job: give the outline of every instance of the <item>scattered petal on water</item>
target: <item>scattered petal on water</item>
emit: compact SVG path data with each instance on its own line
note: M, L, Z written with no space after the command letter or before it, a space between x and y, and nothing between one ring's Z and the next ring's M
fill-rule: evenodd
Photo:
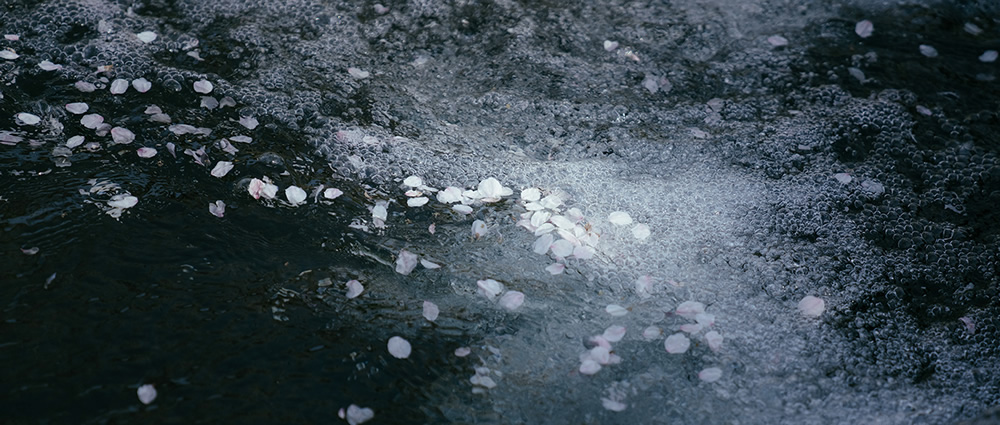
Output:
M717 352L721 347L724 339L723 336L716 331L710 331L705 334L705 339L709 347L713 352Z
M152 384L146 384L141 386L137 390L137 395L141 403L148 405L156 399L157 395L157 391Z
M193 86L194 91L198 93L205 94L211 93L214 87L212 83L206 80L202 79L194 83Z
M502 292L504 288L502 284L496 280L490 279L483 280L477 280L477 286L479 289L479 293L484 296L491 300L493 299Z
M220 178L226 175L234 168L234 164L229 161L218 161L214 168L211 170L210 174L215 177Z
M219 104L218 100L213 97L209 96L204 96L201 98L200 107L202 107L211 110L217 108Z
M547 253L553 242L554 238L551 233L547 233L538 238L533 244L533 251L537 254L543 255Z
M220 218L224 218L225 208L226 204L221 200L218 200L213 203L209 203L209 209L210 213Z
M808 317L819 317L825 311L825 303L823 299L811 295L803 298L798 304L799 311L804 315Z
M627 309L619 305L615 304L610 304L606 306L605 311L611 315L615 317L620 317L625 315L629 312Z
M594 255L595 252L594 249L588 246L575 246L573 250L572 256L577 259L586 260L591 259Z
M404 178L403 184L409 187L417 188L423 185L423 181L420 177L416 176L410 176L405 179Z
M71 103L65 105L66 110L71 113L76 114L82 114L86 113L89 109L89 105L87 103L79 102Z
M964 26L964 30L968 33L975 36L981 34L983 31L980 27L973 23L965 23Z
M108 205L114 208L126 209L135 206L139 200L135 196L119 194L114 196L108 201Z
M462 194L463 193L462 189L455 187L449 186L443 190L438 192L437 196L437 200L442 203L448 204L450 203L461 202L464 198Z
M335 199L343 194L344 193L340 190L335 188L329 188L324 190L323 194L324 198L332 200L333 199Z
M134 142L135 137L134 133L127 129L122 127L115 127L111 129L111 135L114 142L120 144L128 144Z
M423 317L429 321L435 321L438 317L440 312L439 307L435 304L429 301L423 301L423 309L422 313Z
M561 263L553 263L545 268L546 271L553 275L557 275L563 273L565 269L565 265Z
M347 408L345 418L349 425L358 425L371 420L374 416L374 411L369 408L363 408L356 405L352 404Z
M30 248L21 248L22 253L26 255L34 255L38 253L40 248L36 247L32 247Z
M929 45L919 45L919 50L921 54L929 58L933 58L938 56L937 50L933 47Z
M504 196L512 195L512 190L509 188L503 187L499 181L496 178L490 177L480 182L477 188L479 195L481 195L481 201L489 203L499 201Z
M717 381L721 378L722 374L722 369L715 367L707 368L698 373L699 379L705 382L710 383Z
M603 407L608 410L616 412L620 412L626 409L627 405L618 401L612 400L608 398L602 398L601 399Z
M780 35L773 35L767 38L768 43L776 47L787 46L789 42L786 38Z
M863 20L856 23L855 32L858 36L862 38L866 38L870 37L873 33L874 26L872 22L868 20Z
M410 207L419 207L425 205L429 200L429 198L421 196L422 197L416 197L407 199L407 205Z
M238 136L233 136L229 137L229 140L240 143L248 143L246 144L252 143L252 138L248 136L242 135L236 135Z
M96 91L96 86L90 82L82 81L77 81L74 85L80 92L84 92L87 93Z
M451 208L455 211L464 214L469 214L473 212L473 208L467 205L456 205Z
M602 337L609 342L613 342L612 343L620 341L626 333L626 329L624 326L614 325L608 328L603 332Z
M139 92L144 93L150 90L152 86L152 83L144 78L133 79L132 84L133 88Z
M388 341L388 350L391 355L399 359L407 359L411 353L412 348L409 342L401 337L397 336L393 336Z
M346 296L349 300L357 297L363 292L364 288L362 284L357 280L349 280L346 284L348 290Z
M598 362L592 359L587 359L582 361L579 370L581 374L592 375L598 372L602 367Z
M559 257L567 257L572 254L574 249L574 245L570 242L564 239L561 239L552 243L551 248L553 254Z
M157 154L157 150L154 148L147 147L144 147L137 149L137 155L142 158L149 158L153 157Z
M304 203L307 197L307 193L303 189L296 186L290 186L285 189L285 194L288 201L294 206Z
M619 44L618 42L609 40L605 40L603 43L603 47L606 51L611 52L618 48Z
M658 338L662 335L662 331L659 327L655 326L650 326L645 328L642 335L644 339L648 340L652 340Z
M966 328L969 333L974 335L976 331L976 327L975 323L972 318L964 316L957 319L960 321L964 324Z
M690 346L690 340L682 333L676 333L666 338L664 345L667 352L671 354L680 354L686 352Z
M934 113L931 110L926 107L922 105L917 105L915 108L917 111L919 113L926 116L930 116Z
M14 50L6 49L0 49L0 58L8 60L14 60L16 59L20 56L13 51Z
M458 347L454 352L455 356L459 357L463 357L467 356L471 353L471 349L468 347Z
M231 107L236 106L236 100L229 96L224 96L219 102L220 107Z
M261 179L253 178L250 182L248 186L248 191L255 199L259 199L262 194L265 183Z
M147 44L152 42L157 39L157 34L151 31L145 31L137 34L136 33L136 37L141 41Z
M472 225L472 231L473 235L477 238L484 236L487 232L487 227L484 221L480 220L475 220Z
M18 41L19 39L19 35L15 34L5 34L4 37L5 40L12 41Z
M405 250L401 250L397 257L395 271L400 274L407 275L412 272L418 263L418 256L415 254Z
M80 121L82 125L86 128L92 129L96 129L99 125L103 123L104 119L101 115L95 114L87 114L82 117Z
M522 190L520 196L521 199L526 202L534 202L539 200L541 194L539 189L531 187L533 188L527 188Z
M440 265L424 259L420 259L420 263L424 268L429 269L437 269L441 267Z
M521 306L524 302L525 296L522 292L516 291L508 291L502 296L498 302L499 305L504 308L511 311L515 310Z
M63 65L55 64L47 60L42 60L38 65L42 70L47 71L52 71L62 69Z
M370 73L355 67L349 67L347 70L350 76L356 79L364 79L369 77Z
M705 312L705 308L704 304L699 302L693 301L685 301L678 306L675 313L684 318L691 320L695 319L697 315Z
M259 124L258 120L253 117L242 117L239 119L239 123L246 128L252 130L256 128Z
M16 114L16 121L18 125L36 125L41 121L40 117L33 114L23 112Z
M998 51L994 50L988 50L981 54L978 59L982 62L987 63L991 63L995 61L998 57Z
M610 214L608 218L609 222L616 225L627 225L632 223L632 219L627 212L619 211L615 211Z
M129 81L122 79L115 79L110 86L110 92L115 95L122 94L126 92L129 85Z
M389 12L389 8L381 4L376 3L373 7L375 12L380 15L383 15Z
M645 224L640 223L633 227L631 231L633 235L636 239L643 240L647 239L651 233L650 228Z
M834 178L840 183L842 184L846 184L850 183L853 179L849 174L845 173L836 173L838 174L834 174Z

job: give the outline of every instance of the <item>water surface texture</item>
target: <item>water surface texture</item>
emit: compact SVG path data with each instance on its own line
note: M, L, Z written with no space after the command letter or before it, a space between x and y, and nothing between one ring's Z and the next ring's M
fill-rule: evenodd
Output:
M1000 170L999 9L992 1L816 2L795 0L622 2L414 1L14 1L0 5L0 354L0 411L6 423L136 423L857 424L1000 423Z

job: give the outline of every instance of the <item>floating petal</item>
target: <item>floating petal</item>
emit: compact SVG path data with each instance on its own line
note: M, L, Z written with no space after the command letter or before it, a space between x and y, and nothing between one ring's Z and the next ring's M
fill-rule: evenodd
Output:
M686 352L690 346L690 340L683 333L676 333L666 338L664 345L667 352L671 354L680 354Z
M115 79L111 84L110 88L110 92L115 95L122 94L126 92L129 85L129 81L122 79Z
M414 270L418 262L418 257L417 255L405 250L401 250L397 257L395 271L400 274L407 275Z
M423 185L423 182L421 178L417 176L410 176L405 179L404 178L403 184L409 187L417 188Z
M14 50L6 49L0 49L0 58L8 60L14 60L16 59L20 56L13 51Z
M626 329L624 326L614 325L608 328L603 332L602 337L609 342L613 342L612 343L620 341L626 333Z
M721 347L724 339L723 336L716 331L710 331L705 334L705 339L709 347L713 352L717 352Z
M135 134L129 130L125 128L121 127L115 127L111 129L111 135L114 142L118 144L129 144L133 142L135 138Z
M63 66L58 64L55 64L47 60L42 60L38 65L42 70L47 71L53 71L58 70L63 68Z
M458 347L454 352L455 356L460 357L464 357L470 354L471 354L471 349L468 347Z
M648 340L652 340L657 338L662 335L662 331L659 327L655 326L650 326L645 328L642 335L644 339Z
M585 359L581 364L579 370L581 374L590 375L596 374L602 367L597 361L590 359Z
M216 216L216 217L223 218L224 216L226 204L221 200L217 200L216 202L209 204L209 209L210 213Z
M533 251L537 254L543 255L547 253L553 242L554 238L552 234L548 233L543 235L536 240L533 245Z
M573 254L574 249L574 245L570 242L564 239L560 239L560 240L553 242L551 246L552 253L558 257L567 257Z
M694 320L697 315L705 312L705 308L704 304L699 302L693 301L685 301L678 306L676 310L676 314L680 316L690 320Z
M250 182L248 186L248 191L255 199L259 199L261 195L264 186L264 182L261 180L254 177Z
M77 135L69 138L66 143L66 147L71 149L81 145L84 143L86 137Z
M399 359L405 359L410 356L412 349L409 342L401 337L397 336L393 336L388 341L387 347L390 354Z
M621 226L631 224L633 220L627 212L620 211L616 211L609 214L608 220L613 224Z
M137 155L142 158L150 158L156 155L158 151L154 148L147 147L143 147L138 149L137 150Z
M370 73L355 67L349 67L347 70L350 76L356 79L364 79L369 77Z
M553 275L557 275L563 273L565 269L565 265L561 263L553 263L545 268L546 271Z
M157 39L157 34L151 31L145 31L136 34L136 37L142 42L147 44L152 42Z
M114 208L126 209L135 206L139 200L135 196L118 194L114 196L108 201L108 205Z
M648 238L651 234L650 229L648 225L639 223L632 228L632 233L635 238L640 240L644 240Z
M605 309L606 312L615 317L620 317L625 315L629 312L627 309L619 305L615 304L609 304Z
M345 418L349 425L358 425L371 420L374 416L373 410L369 408L363 408L353 404L352 404L347 408Z
M531 187L533 188L527 188L522 190L520 194L521 201L530 202L534 202L539 200L541 193L539 189Z
M819 317L825 311L825 303L823 299L813 296L805 296L798 304L799 311L804 315L808 317Z
M487 227L484 221L480 220L475 220L472 225L472 231L473 235L477 238L483 237L487 232Z
M982 62L987 63L991 63L997 60L998 56L998 51L994 50L987 50L977 58Z
M442 203L448 204L449 203L461 202L464 198L462 194L463 193L462 189L455 187L449 186L443 190L438 192L437 196L437 200Z
M451 208L455 211L464 214L469 214L473 212L473 210L470 206L466 205L456 205Z
M228 174L234 167L233 163L229 161L218 161L215 167L211 170L210 174L215 177L220 178Z
M855 32L858 36L862 38L866 38L870 37L873 33L874 26L872 22L868 20L863 20L856 23Z
M773 35L767 38L768 43L773 46L778 47L787 46L789 42L786 38L780 35Z
M521 306L524 302L525 296L522 292L516 291L508 291L502 296L498 302L499 305L504 308L511 311L515 310Z
M83 126L90 129L96 129L104 120L102 116L97 114L89 114L83 116L80 121Z
M147 92L152 88L152 83L144 78L137 78L139 79L134 79L131 83L133 87L136 90L141 93Z
M242 117L239 119L239 123L246 128L252 130L256 128L259 124L258 120L253 117Z
M157 395L157 391L153 385L149 384L141 385L137 390L137 395L141 403L147 405L151 403L156 399Z
M424 259L420 259L420 263L424 268L429 269L437 269L441 267L440 265Z
M71 113L76 114L82 114L86 113L89 109L89 105L87 103L79 102L71 103L65 105L66 110Z
M343 194L344 193L340 190L335 188L329 188L324 190L323 194L324 198L332 200L333 199L335 199Z
M479 293L484 296L491 300L493 299L502 292L504 288L502 284L496 280L490 279L483 280L477 280L477 286L479 289Z
M933 46L927 45L919 45L919 50L921 54L929 58L933 58L938 56L937 50Z
M87 93L96 91L96 86L92 83L84 81L77 81L74 85L80 92L84 92Z
M207 94L211 92L214 88L213 84L204 79L198 81L193 84L193 88L195 92L203 94Z
M423 301L423 311L422 313L423 317L429 321L435 321L438 317L440 312L439 307L435 304L429 301Z
M407 199L407 205L410 207L419 207L425 205L429 200L429 198L421 196L422 197L416 197Z
M307 193L303 189L296 186L290 186L285 189L285 194L288 201L293 205L298 205L304 203L307 197Z
M41 121L40 117L33 114L23 112L16 114L16 123L19 125L36 125Z
M601 399L603 407L608 410L616 412L620 412L626 409L627 405L618 401L612 400L608 398L602 398Z
M362 284L357 280L349 280L346 284L348 290L346 296L349 300L357 297L363 292L364 288Z
M722 370L716 367L707 368L700 371L698 375L700 380L705 382L710 383L717 381L721 378L722 374Z

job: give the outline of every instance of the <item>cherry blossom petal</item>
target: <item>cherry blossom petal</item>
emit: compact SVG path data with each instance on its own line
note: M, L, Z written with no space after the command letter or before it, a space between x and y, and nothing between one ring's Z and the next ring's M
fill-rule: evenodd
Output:
M610 363L611 356L610 349L610 345L598 345L590 350L588 354L589 358L597 362L602 365L606 365Z
M690 346L690 340L682 333L676 333L666 338L664 345L667 352L671 354L680 354L686 352Z
M611 52L618 48L619 44L618 42L609 40L604 40L603 45L604 50L608 51L606 52Z
M151 31L145 31L136 34L136 37L142 42L146 44L153 42L157 38L157 34Z
M265 182L262 189L261 194L265 199L274 199L277 194L278 187L274 184Z
M823 299L811 295L803 298L798 304L798 308L800 313L808 317L819 317L825 311L825 303Z
M39 68L40 68L45 71L53 71L58 70L63 68L63 66L58 64L52 63L53 62L47 60L43 60L38 64Z
M538 203L544 208L554 210L561 205L563 201L560 197L553 194L554 195L549 195L541 199Z
M705 308L704 304L699 302L693 301L685 301L678 306L675 313L682 317L690 320L694 320L697 315L705 312Z
M137 396L141 403L147 405L151 403L156 399L157 395L157 391L152 384L147 384L140 386L137 390Z
M637 279L635 284L636 292L643 298L649 297L653 291L653 281L652 277L648 275L644 275Z
M786 38L780 35L773 35L767 38L768 43L775 47L787 46L789 42Z
M85 140L84 136L77 135L69 138L66 143L66 147L71 149L81 145L83 144Z
M603 407L608 410L615 412L619 412L624 411L627 407L627 405L618 401L612 400L611 399L602 397L601 399Z
M344 193L340 190L335 188L329 188L324 190L323 194L324 198L332 200L333 199L335 199L343 194Z
M621 226L631 224L633 220L627 212L620 211L616 211L609 214L608 220L613 224Z
M620 341L626 333L626 329L624 326L614 325L609 327L603 332L602 337L609 342L613 342L612 343Z
M139 79L134 79L131 83L135 90L141 93L145 93L149 91L152 87L152 83L144 78L137 78Z
M611 315L611 316L618 317L624 316L628 313L627 309L619 305L615 304L610 304L606 306L605 311Z
M991 63L997 60L998 56L998 50L987 50L977 58L982 62L987 63Z
M472 231L473 235L477 238L484 236L487 232L487 227L484 221L480 220L475 220L472 225Z
M436 230L436 225L435 223L431 223L428 227L428 232L431 234L435 234Z
M466 205L456 205L452 207L453 210L462 214L469 214L473 212L473 210L470 206Z
M401 337L397 336L393 336L388 341L387 347L390 354L399 359L405 359L410 356L412 349L409 342Z
M296 186L290 186L285 189L285 194L288 201L294 206L300 205L305 201L307 197L307 193L303 189Z
M419 207L424 205L428 203L429 199L429 198L421 196L422 197L417 197L411 198L407 200L407 205L410 207Z
M66 110L69 112L77 115L86 113L89 109L89 105L87 103L79 102L71 103L65 105Z
M363 285L357 280L351 280L347 281L346 285L348 289L346 296L349 300L357 297L364 291Z
M241 125L250 130L255 129L259 124L258 120L253 117L240 117L239 122Z
M933 58L938 56L938 52L933 46L927 45L919 45L919 50L921 54L929 58Z
M713 330L706 333L705 335L705 339L710 349L714 352L718 352L722 345L724 339L723 336L716 331Z
M642 335L644 339L648 340L652 340L657 338L662 335L662 331L659 327L650 325L652 326L645 328Z
M649 227L645 224L640 223L633 227L631 231L634 237L639 240L645 240L650 236L651 232Z
M544 234L536 240L533 244L533 252L537 254L544 255L547 253L553 242L554 238L552 234Z
M26 255L34 255L38 253L40 249L37 247L33 247L29 248L21 248L22 253Z
M413 175L415 176L410 176L403 180L403 184L409 187L417 188L423 185L423 181L420 177Z
M125 128L121 127L115 127L110 130L113 141L118 144L129 144L133 142L135 138L135 134L129 130Z
M248 191L255 199L259 199L263 190L264 183L261 179L253 178L248 186Z
M147 147L144 147L137 149L137 155L142 158L149 158L153 157L157 154L157 150L154 148Z
M553 275L557 275L563 273L565 269L565 265L561 263L553 263L545 268L546 271Z
M499 282L495 280L491 279L485 279L483 280L478 280L477 282L478 292L482 295L491 300L495 298L498 295L504 290L504 286Z
M572 257L582 260L587 260L593 258L595 253L594 249L588 246L575 246L573 250Z
M347 70L349 75L356 79L364 79L369 77L370 73L355 67L349 67Z
M441 267L440 265L430 261L421 258L420 263L424 268L429 269L437 269Z
M602 367L598 362L592 359L583 360L579 368L579 371L581 374L590 375L596 374Z
M220 178L228 174L232 170L234 166L232 162L228 161L218 161L215 167L211 170L210 174L215 177Z
M960 321L964 324L968 332L973 335L976 333L976 325L973 319L967 316L963 316L958 319Z
M219 102L216 98L209 96L204 96L201 98L200 107L202 107L211 110L216 108L219 106Z
M471 349L468 347L459 347L454 351L454 355L458 357L463 357L467 356L471 353Z
M397 257L395 271L400 274L407 275L414 270L418 262L418 256L415 254L405 250L401 250Z
M526 202L530 202L539 201L541 193L539 189L531 187L533 188L527 188L522 190L520 194L521 199Z
M33 114L23 112L16 114L16 123L19 125L36 125L41 121L40 117Z
M511 189L503 187L499 181L496 178L490 177L479 183L477 189L482 198L482 202L495 202L499 200L504 196L510 195L513 191Z
M435 304L429 301L424 301L422 314L424 318L431 322L435 321L438 317L440 312L439 307Z
M855 28L855 32L859 37L863 38L867 38L871 36L873 32L874 27L872 22L868 20L863 20L856 23Z
M701 370L698 375L699 379L707 383L717 382L722 376L722 370L717 367L712 367Z
M117 95L125 93L128 89L129 83L127 80L121 79L115 79L110 86L110 91L113 95Z
M363 408L352 403L347 409L344 417L349 425L358 425L371 420L374 416L374 411L369 408Z
M573 254L574 246L572 243L564 239L560 239L560 240L553 242L551 246L552 253L558 257L567 257Z
M504 308L511 311L515 310L521 306L524 302L525 296L522 292L516 291L508 291L502 296L498 302L499 305Z
M204 79L197 81L193 84L193 90L198 93L205 94L211 93L214 88L212 83Z
M376 219L384 221L387 220L387 204L381 202L377 202L375 206L373 207L372 211L372 215L373 219Z
M221 200L217 200L216 202L209 204L209 209L210 213L216 216L216 217L223 218L224 216L226 204Z
M7 49L0 49L0 58L8 60L14 60L18 58L20 56L13 51L14 50Z
M462 189L455 187L449 186L443 190L438 192L436 196L439 202L447 204L451 203L460 202L463 200Z
M78 91L87 93L96 91L96 86L92 83L84 81L78 81L73 85Z
M701 331L703 327L702 325L695 323L696 324L687 323L679 326L679 330L686 333L693 334Z
M113 208L117 208L124 209L131 208L137 204L138 200L135 196L124 194L118 194L120 195L115 195L106 203Z

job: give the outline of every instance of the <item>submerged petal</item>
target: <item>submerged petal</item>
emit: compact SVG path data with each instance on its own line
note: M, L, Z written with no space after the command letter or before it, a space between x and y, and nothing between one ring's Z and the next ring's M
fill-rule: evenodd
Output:
M422 313L423 317L429 321L435 321L438 317L440 312L439 307L435 304L429 301L423 301L423 311Z

